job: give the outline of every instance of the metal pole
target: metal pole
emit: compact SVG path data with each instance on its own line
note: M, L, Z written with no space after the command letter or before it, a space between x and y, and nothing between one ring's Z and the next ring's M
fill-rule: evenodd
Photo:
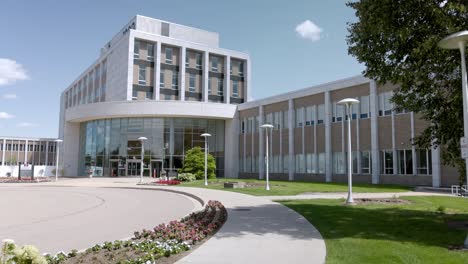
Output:
M207 143L207 137L205 137L205 181L204 185L206 186L208 185L207 178L207 153L208 155L207 150L208 150L207 147L208 146Z
M140 183L144 182L143 181L143 174L144 158L144 142L145 141L141 140L141 160L140 177Z
M463 41L458 42L461 55L462 80L463 102L463 107L464 133L464 137L467 138L468 136L468 95L467 74L465 56L465 51L466 43L467 42ZM465 158L466 166L466 186L468 189L468 157L466 160Z
M269 141L268 136L269 132L267 127L266 130L266 190L268 191L270 190L269 181Z
M55 177L55 181L58 181L58 175L59 165L58 167L59 163L59 142L56 142L56 151L57 149L56 158L56 166Z
M351 104L347 103L349 104L346 104L348 119L348 169L348 195L346 203L349 204L353 204L354 202L352 195L352 161L351 142Z

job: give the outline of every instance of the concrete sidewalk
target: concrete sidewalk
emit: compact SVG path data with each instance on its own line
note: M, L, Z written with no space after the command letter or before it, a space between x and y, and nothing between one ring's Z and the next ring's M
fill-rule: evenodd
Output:
M317 229L298 213L280 204L263 197L253 196L231 192L188 187L177 187L135 186L139 179L133 178L99 178L83 179L68 179L57 182L34 184L35 185L79 186L88 187L135 187L147 189L163 189L175 191L182 191L197 196L206 202L210 200L217 200L223 203L228 211L228 218L226 223L214 236L177 263L202 263L206 264L213 263L304 263L324 263L326 255L325 243Z
M261 196L264 198L273 201L296 200L319 199L347 199L347 193L339 193L320 193L304 194L285 196ZM393 193L389 192L390 193L353 193L353 198L357 199L362 198L391 198L407 196L448 196L455 197L449 193L433 192L397 192Z

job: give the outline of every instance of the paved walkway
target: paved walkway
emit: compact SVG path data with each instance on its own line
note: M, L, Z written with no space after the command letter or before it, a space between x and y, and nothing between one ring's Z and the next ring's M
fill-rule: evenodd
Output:
M152 189L161 189L186 192L199 197L204 201L217 200L223 203L228 211L228 220L214 236L177 263L199 263L207 264L214 263L218 264L229 263L324 263L326 254L325 243L317 229L298 213L282 205L265 198L230 192L187 187L170 187L138 186L139 188ZM36 185L49 185L93 187L138 187L134 184L139 180L135 178L96 178L92 179L81 179L63 180L56 183L41 183Z
M397 192L393 193L389 192L390 193L353 193L353 199L362 198L390 198L408 196L454 196L448 193L436 192ZM314 193L312 194L304 194L285 196L263 196L264 198L272 201L291 200L321 199L347 199L347 193Z

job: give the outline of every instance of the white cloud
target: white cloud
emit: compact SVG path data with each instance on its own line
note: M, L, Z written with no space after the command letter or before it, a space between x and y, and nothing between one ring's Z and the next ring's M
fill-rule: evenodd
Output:
M316 25L316 24L309 20L305 20L305 21L297 25L295 29L296 33L302 38L310 40L314 42L320 40L323 29Z
M17 99L17 95L15 94L4 94L3 97L3 99Z
M11 119L15 117L14 115L9 114L5 112L0 112L0 119Z
M38 125L33 123L27 122L21 122L23 123L19 123L18 122L17 127L24 127L22 128L29 127L37 127Z
M29 79L29 77L26 72L22 65L17 63L16 61L4 58L0 58L0 86L5 85L12 84L16 82L18 80L24 80Z

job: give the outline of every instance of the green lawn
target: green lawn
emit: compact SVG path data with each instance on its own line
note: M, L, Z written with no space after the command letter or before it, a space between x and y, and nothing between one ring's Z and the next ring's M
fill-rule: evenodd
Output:
M343 183L318 183L310 182L270 181L270 191L265 190L265 180L241 179L221 179L209 180L209 186L205 187L203 180L182 183L181 186L192 187L196 187L214 189L233 191L257 196L274 195L295 195L308 192L347 192L347 184ZM410 188L401 186L391 185L356 184L352 187L354 192L400 192L409 191ZM254 186L240 189L223 189L223 183L227 181L243 181Z
M320 232L325 239L327 250L327 263L445 263L468 263L468 252L447 250L449 245L462 245L467 231L447 227L447 220L468 220L468 199L452 197L402 197L401 199L409 200L412 204L398 205L370 205L348 206L343 205L344 200L313 200L287 201L281 202L306 217ZM441 214L436 211L441 206L445 207L447 213Z

